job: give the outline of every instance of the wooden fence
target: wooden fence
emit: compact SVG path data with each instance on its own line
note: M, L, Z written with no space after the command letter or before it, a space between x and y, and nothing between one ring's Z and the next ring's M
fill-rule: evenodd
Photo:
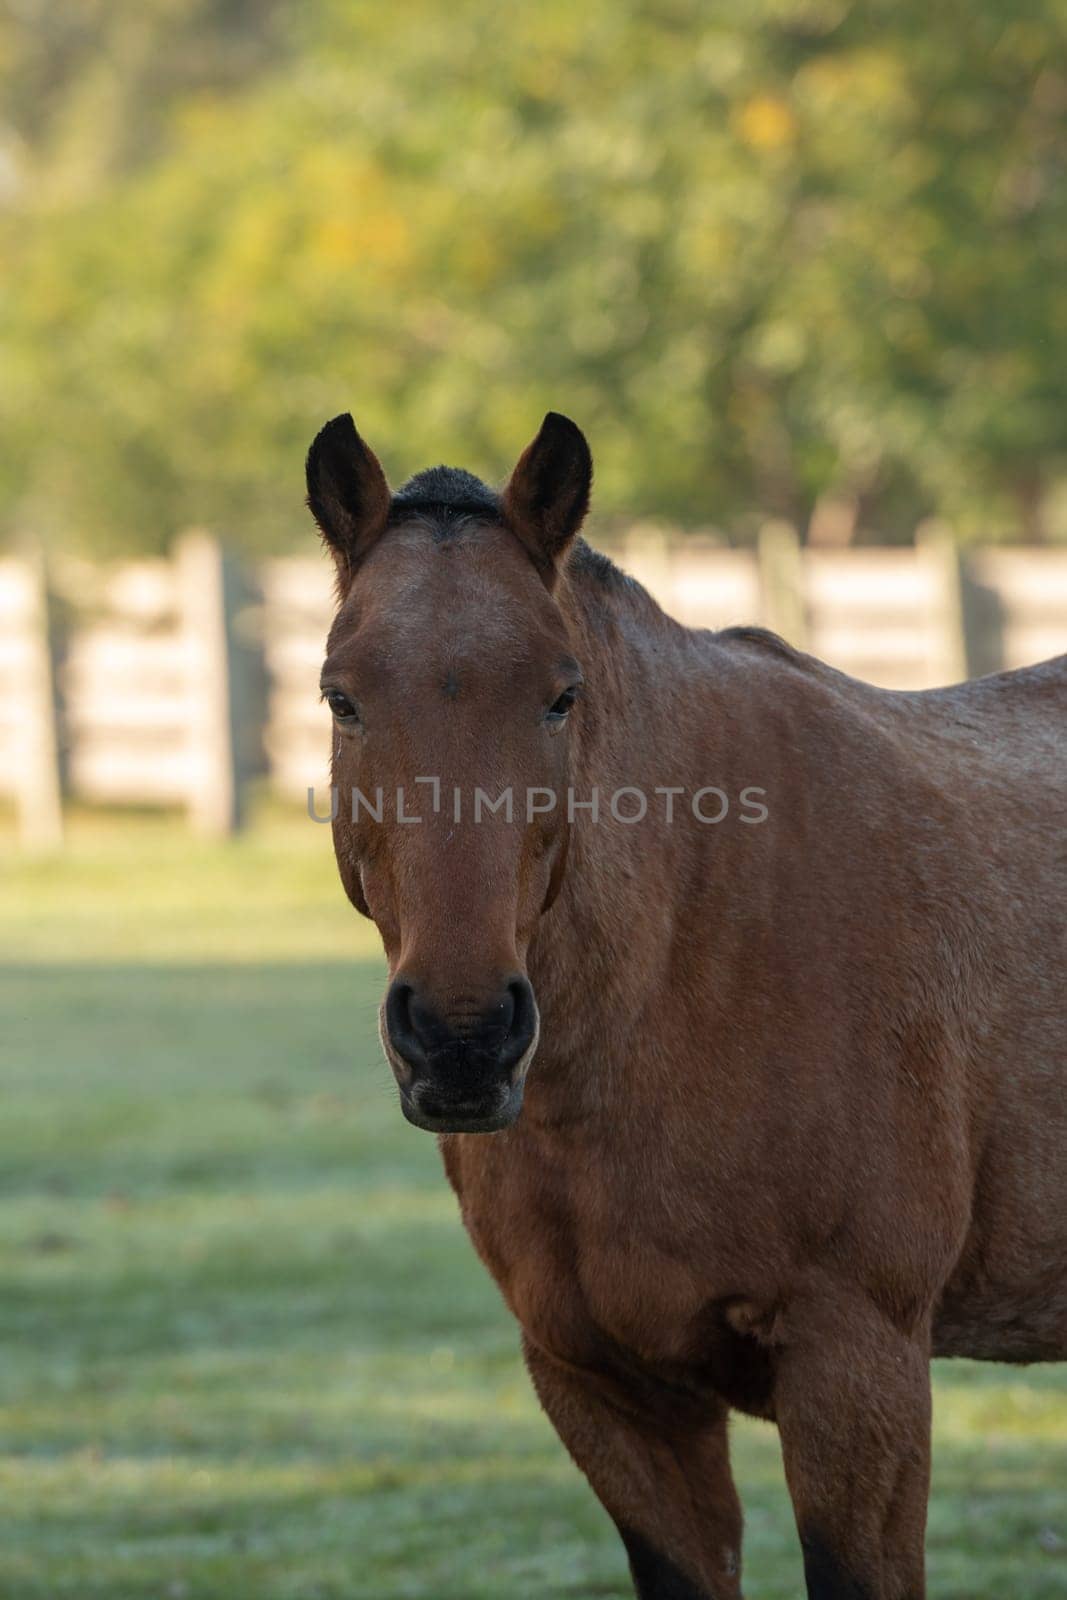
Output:
M14 799L18 812L21 838L30 847L48 847L58 841L62 827L60 775L57 752L54 664L50 654L51 631L43 569L38 562L0 562L0 790Z
M104 567L66 562L49 571L24 559L0 562L0 795L15 803L24 844L46 848L62 838L62 795L99 803L181 806L200 830L223 835L238 825L248 780L265 775L280 793L299 800L328 781L329 716L318 700L318 672L333 605L331 567L315 557L272 560L244 570L207 534L188 534L171 558ZM921 528L913 547L802 550L785 524L764 527L757 551L740 551L646 527L636 527L615 555L672 613L690 625L716 628L739 622L760 622L851 674L897 689L916 689L1031 662L1067 650L1067 550L980 549L961 556L941 528Z

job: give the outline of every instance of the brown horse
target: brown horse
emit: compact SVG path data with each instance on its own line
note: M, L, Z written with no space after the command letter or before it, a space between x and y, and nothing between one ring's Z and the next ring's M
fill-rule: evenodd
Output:
M309 503L337 563L340 602L321 682L335 719L336 855L347 894L380 928L391 969L381 1034L407 1119L435 1132L470 1235L521 1326L526 1360L543 1407L620 1530L642 1600L737 1600L742 1517L728 1462L727 1417L732 1407L778 1424L811 1597L821 1600L919 1600L923 1592L932 1354L1023 1362L1067 1357L1067 658L950 689L901 695L857 683L758 630L687 631L577 536L590 497L591 455L579 429L551 413L500 496L463 471L422 472L395 495L347 415L325 426L308 454Z

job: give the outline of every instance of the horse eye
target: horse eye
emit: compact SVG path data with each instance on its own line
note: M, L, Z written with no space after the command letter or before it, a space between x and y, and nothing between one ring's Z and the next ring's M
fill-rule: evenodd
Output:
M328 690L322 695L335 718L341 722L358 720L358 712L350 700L340 691Z
M574 703L577 696L577 688L568 688L560 694L547 713L547 722L556 724L561 723L566 718Z

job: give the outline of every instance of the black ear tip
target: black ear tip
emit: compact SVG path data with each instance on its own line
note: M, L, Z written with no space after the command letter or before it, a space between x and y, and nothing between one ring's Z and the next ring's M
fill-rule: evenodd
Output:
M351 413L347 412L334 417L323 425L312 442L310 453L314 454L324 447L350 442L359 438Z
M591 462L591 454L588 443L582 431L575 422L561 413L550 411L545 416L541 430L541 437L557 447L568 448L584 460Z
M351 414L346 412L335 417L324 424L313 440L309 450L309 461L325 451L341 448L350 450L354 444L358 446L361 442Z
M306 459L305 472L310 483L313 474L328 468L328 463L351 457L354 452L358 453L364 449L351 414L346 412L331 419L317 433L310 446Z

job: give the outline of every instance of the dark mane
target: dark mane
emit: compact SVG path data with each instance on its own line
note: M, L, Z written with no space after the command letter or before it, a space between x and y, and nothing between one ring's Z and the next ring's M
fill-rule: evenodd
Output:
M474 475L464 470L441 465L421 471L408 480L392 497L391 520L400 520L413 513L431 514L446 520L472 515L500 518L500 500L498 494Z
M793 662L800 662L806 659L803 654L773 631L754 625L735 625L717 631L716 636L720 643L741 642L756 645Z
M636 580L618 567L607 555L591 546L582 538L577 538L568 558L568 569L571 573L589 578L601 586L607 588L623 587L638 588Z

